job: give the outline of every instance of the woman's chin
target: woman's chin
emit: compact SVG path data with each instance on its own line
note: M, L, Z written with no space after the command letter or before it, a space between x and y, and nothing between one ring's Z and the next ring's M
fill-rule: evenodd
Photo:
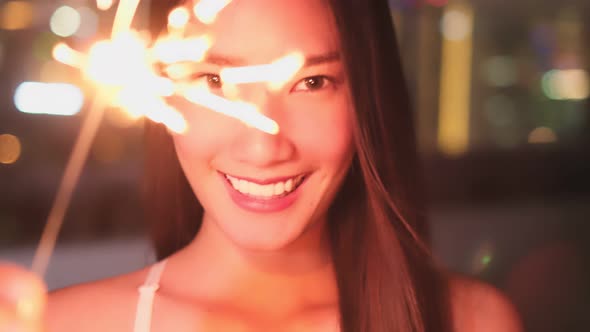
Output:
M238 247L243 250L250 251L263 251L267 252L276 251L280 251L288 247L295 242L300 236L302 232L294 229L265 229L265 227L248 227L248 229L240 229L232 227L229 227L224 230L225 235Z

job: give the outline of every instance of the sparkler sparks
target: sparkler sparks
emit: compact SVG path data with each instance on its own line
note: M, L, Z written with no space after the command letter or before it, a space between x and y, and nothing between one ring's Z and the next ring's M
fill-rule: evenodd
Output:
M304 56L300 53L296 52L279 59L270 64L254 66L238 67L223 69L220 74L222 81L233 84L239 84L259 82L267 82L269 87L273 90L278 90L300 70L304 63Z
M80 52L76 51L71 48L66 44L61 42L54 46L52 52L53 58L57 61L72 67L81 68L85 61L85 55Z
M177 29L181 29L185 27L188 23L190 18L190 13L188 9L184 7L178 7L171 11L169 15L168 16L168 23L169 27Z
M238 120L249 126L273 135L279 133L279 126L275 121L262 114L255 105L239 100L237 84L266 82L269 89L278 90L299 71L305 61L301 53L292 53L268 65L228 68L221 71L220 76L224 82L223 91L226 98L210 93L205 86L186 86L178 82L190 75L191 64L202 61L213 42L207 35L183 39L184 29L190 20L190 11L182 7L173 10L168 16L168 26L173 30L170 35L157 39L152 48L130 27L140 0L119 0L110 40L97 41L87 54L76 51L64 43L57 44L52 51L54 59L64 64L80 69L84 76L95 83L99 92L83 124L65 171L33 261L32 270L42 276L45 272L74 189L77 183L106 106L117 106L135 118L144 116L153 121L164 124L169 130L181 134L187 130L188 124L178 111L166 103L164 97L177 93L189 101ZM193 14L204 23L211 24L221 10L229 4L232 0L202 0L193 7ZM112 6L114 0L97 0L98 9L107 10ZM156 63L162 64L167 78L159 76L154 70Z
M232 101L208 92L206 87L202 86L187 87L181 90L181 94L190 102L206 107L217 112L239 120L246 124L262 131L273 135L279 133L279 128L276 122L260 113L255 105L241 101Z
M210 24L214 22L218 13L226 7L233 0L201 0L193 7L193 11L196 17L202 22L206 24Z

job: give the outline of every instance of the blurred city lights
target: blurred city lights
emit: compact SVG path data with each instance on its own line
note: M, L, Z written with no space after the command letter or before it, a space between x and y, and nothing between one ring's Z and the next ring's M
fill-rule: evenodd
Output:
M471 34L472 30L473 20L473 16L471 12L460 7L451 7L444 12L441 23L441 30L444 37L449 40L457 41L462 40L466 38Z
M50 19L50 27L52 32L57 35L63 37L67 37L71 36L76 33L80 26L81 22L81 18L80 13L73 8L68 6L61 6L54 12Z
M449 156L458 156L468 151L470 128L470 103L472 74L471 70L473 45L470 31L473 19L473 10L467 3L463 4L455 3L447 6L443 15L443 37L441 68L441 76L439 102L439 123L437 143L440 151Z
M0 163L5 164L12 164L16 162L19 158L21 154L21 145L20 140L16 136L9 134L0 134Z
M105 11L111 8L114 2L114 0L97 0L96 2L98 10L99 9Z
M80 38L89 38L95 36L97 32L99 20L97 15L95 11L89 8L85 7L78 7L77 10L79 14L81 19L81 23L78 29L74 35Z
M77 114L81 109L84 103L84 96L81 90L76 86L71 84L59 83L23 82L17 87L14 97L14 102L18 110L24 113L38 114L62 115L67 116Z
M531 132L528 137L528 142L532 144L544 144L553 143L557 141L557 136L555 132L551 128L545 127L538 127Z
M497 87L508 87L514 85L517 81L517 68L511 56L494 56L489 58L484 62L483 69L483 74L486 81L489 85Z
M202 22L206 24L212 24L216 18L217 14L231 2L231 0L201 0L193 7L193 11L196 17Z
M493 253L494 249L492 244L486 241L477 249L473 257L471 269L473 274L478 274L483 272L489 265L493 259Z
M188 9L184 7L178 7L171 11L168 16L168 25L173 28L180 29L185 27L188 23L190 18L190 14Z
M9 1L0 6L0 28L7 30L15 30L24 29L28 27L32 24L33 18L33 7L31 3L27 1Z
M542 80L542 88L544 93L549 99L556 100L582 100L587 99L590 95L590 79L587 71L580 69L560 70L554 69L544 74Z

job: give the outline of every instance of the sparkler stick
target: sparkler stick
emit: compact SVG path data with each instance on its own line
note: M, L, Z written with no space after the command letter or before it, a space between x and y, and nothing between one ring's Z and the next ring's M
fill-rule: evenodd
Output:
M82 170L85 163L91 146L101 122L104 112L104 98L101 98L101 91L95 99L83 124L69 160L66 166L65 172L57 192L56 197L51 209L37 249L32 264L32 271L41 276L45 274L51 256L55 247L56 240L63 223L64 216L71 200L73 191L77 184ZM138 5L139 0L121 0L119 3L113 25L112 35L113 37L121 32L128 31L130 27Z
M104 112L103 98L96 97L83 124L69 160L53 204L32 263L32 271L41 276L45 274L60 229L68 206L71 200L73 191L78 181L84 165L87 159L88 153L102 119Z

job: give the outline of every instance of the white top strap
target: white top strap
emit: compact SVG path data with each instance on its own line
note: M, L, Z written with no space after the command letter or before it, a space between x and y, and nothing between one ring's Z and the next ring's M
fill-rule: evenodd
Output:
M153 307L154 296L159 287L159 282L164 269L165 268L166 260L164 260L155 264L151 267L145 282L143 285L138 288L139 294L139 299L136 314L134 328L134 332L150 332Z

